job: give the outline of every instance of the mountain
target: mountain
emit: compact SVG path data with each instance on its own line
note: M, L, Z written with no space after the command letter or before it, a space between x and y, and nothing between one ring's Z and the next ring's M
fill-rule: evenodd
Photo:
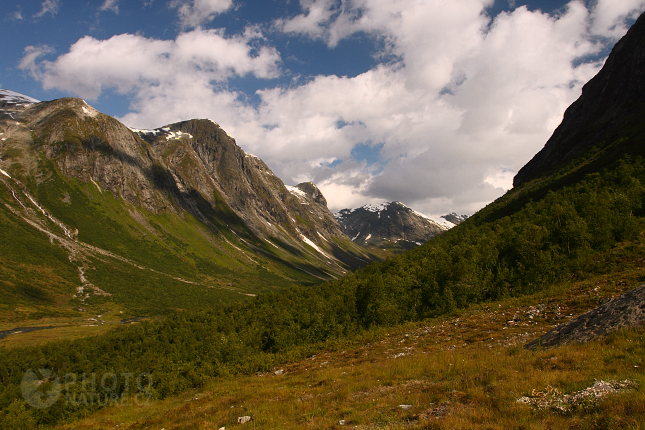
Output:
M30 104L37 103L40 101L30 97L8 90L0 89L0 120L5 119L13 119L13 113L20 110Z
M613 428L642 423L644 395L635 382L641 381L645 348L642 329L625 331L586 346L575 343L624 327L643 324L643 287L619 296L643 283L645 244L645 127L633 115L645 101L621 91L621 73L608 80L602 99L622 108L625 116L603 125L581 117L577 136L604 136L599 143L534 170L500 198L455 227L408 252L359 269L339 279L308 287L268 288L255 298L214 306L206 284L215 287L213 280L195 274L218 268L202 256L223 260L232 246L265 266L264 277L277 281L285 266L251 251L267 243L245 226L224 200L212 211L227 217L229 229L203 206L184 210L179 203L194 201L169 187L170 178L148 174L160 182L149 199L151 209L167 200L170 209L157 213L147 212L115 195L98 185L58 173L67 153L79 157L74 133L56 145L41 145L42 133L35 122L4 125L2 153L0 224L0 240L1 296L7 301L19 294L44 302L63 297L71 278L85 273L104 284L82 284L89 289L100 288L111 296L95 294L97 303L113 311L128 294L150 301L176 290L174 306L180 309L198 291L200 303L210 305L208 312L183 310L151 322L108 331L104 335L28 348L0 348L0 427L5 428L60 424L66 428L99 419L106 429L117 421L131 427L231 427L250 420L262 427L303 428L303 423L318 428L379 425L394 428L510 428L521 422L536 428ZM48 408L29 408L25 401L47 398L60 375L146 375L152 398L181 396L156 404L151 413L142 415L140 403L116 407L86 401L87 384L70 384L58 403ZM572 322L546 336L541 344L575 341L556 351L527 351L520 346L568 319ZM286 190L305 209L323 201L311 183ZM153 145L131 135L142 153L172 173L168 148L158 156ZM642 16L626 36L636 44L618 43L639 50L645 43ZM237 279L260 280L233 256L227 260ZM133 397L127 380L98 395ZM604 66L617 71L629 68L629 51ZM615 391L636 388L604 403L596 403L607 386ZM232 244L228 248L198 216L200 212ZM205 251L190 233L196 229L203 233ZM75 396L77 412L63 403L68 394ZM601 302L608 304L576 320L573 316L592 309ZM567 155L566 142L549 149ZM23 303L9 303L12 309L26 308ZM88 416L105 405L113 408ZM111 245L111 251L88 243ZM237 284L231 286L233 294L241 292ZM17 139L19 133L36 139Z
M110 301L131 310L162 312L166 307L187 308L212 306L216 302L296 283L314 283L337 277L375 258L349 240L326 206L326 200L312 183L287 188L258 157L245 153L219 125L209 120L189 120L150 130L132 130L79 99L66 98L43 103L3 89L0 125L0 227L2 231L0 288L17 303L66 309L86 308L93 302ZM44 271L53 277L38 276Z
M358 318L365 326L389 325L451 313L474 304L545 292L548 288L564 289L593 277L609 278L623 271L629 274L629 282L620 281L625 289L639 285L645 242L645 125L642 119L645 106L645 74L641 56L645 49L645 16L641 16L615 48L599 74L586 85L582 97L568 109L563 121L543 150L520 171L511 190L457 226L408 252L350 274L337 282L341 291L354 291Z
M379 204L370 204L354 209L343 209L334 215L343 228L345 232L354 242L363 246L371 246L396 251L408 250L421 245L437 235L442 233L455 224L434 220L411 209L399 202L391 202Z
M616 137L623 135L627 132L633 135L642 131L643 124L642 119L645 112L645 45L641 42L645 36L645 18L641 16L622 39L614 47L600 72L583 87L582 94L565 112L563 120L541 151L522 168L518 172L514 179L514 187L533 179L548 175L556 169L577 158L593 147L599 150L611 150L610 145L614 144L613 157L605 157L608 162L626 151L641 153L641 145L628 148L616 141Z
M455 225L459 224L467 219L468 219L468 215L458 215L457 213L453 212L445 215L443 215L440 217L451 223Z

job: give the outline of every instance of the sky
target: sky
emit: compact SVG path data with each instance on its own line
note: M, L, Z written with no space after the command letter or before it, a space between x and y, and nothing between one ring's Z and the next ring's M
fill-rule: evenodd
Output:
M435 216L451 212L470 215L511 189L513 175L541 149L560 122L566 108L581 94L582 86L599 71L611 49L645 8L645 0L320 0L5 0L0 10L0 87L43 100L77 96L133 128L148 129L191 118L208 118L217 122L247 152L259 156L288 185L312 181L322 190L332 211L397 200L424 214Z

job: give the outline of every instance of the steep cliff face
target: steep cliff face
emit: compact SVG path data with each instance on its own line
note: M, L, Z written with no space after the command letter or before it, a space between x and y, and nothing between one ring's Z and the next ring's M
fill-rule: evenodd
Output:
M113 118L99 112L82 100L70 98L38 103L11 93L2 106L5 115L0 119L0 194L11 219L20 220L60 241L72 254L70 260L90 258L97 253L126 261L134 267L161 271L173 279L197 283L205 287L231 289L241 279L245 279L245 295L269 286L293 282L313 282L338 276L374 258L348 238L327 208L325 198L312 183L287 188L259 158L244 152L226 132L211 120L191 120L169 125L155 130L132 130ZM92 276L89 263L78 265L83 279ZM94 284L108 293L115 293L95 279Z
M201 195L215 207L220 202L225 202L254 234L265 239L273 237L284 240L297 238L301 243L305 239L327 249L326 241L336 238L346 240L345 235L327 207L326 199L314 184L301 184L296 187L287 187L260 158L244 152L227 133L211 120L191 120L169 125L152 131L136 131L137 135L152 147L152 151L168 166L168 182L177 187L173 194ZM185 198L186 203L190 205L190 198ZM199 215L199 208L192 209ZM361 252L357 247L356 252Z
M93 182L104 190L108 190L129 203L143 208L153 214L173 209L164 192L162 159L153 152L151 147L140 139L128 128L112 117L102 114L80 99L66 98L38 104L31 106L18 115L21 129L16 130L15 141L33 139L36 151L42 152L47 159L53 161L60 172L65 176L76 178L85 183ZM28 128L30 133L29 137L20 133Z
M435 236L444 232L454 224L447 222L439 222L418 213L399 202L392 202L376 205L368 205L355 209L345 209L336 214L336 217L344 229L346 234L356 243L366 246L384 247L393 251L411 249L424 243Z
M601 71L584 86L580 98L567 109L562 122L540 152L521 169L514 178L514 187L529 180L549 173L554 168L580 156L591 147L597 146L604 147L612 142L614 136L619 132L640 126L645 109L645 43L645 15L642 15L623 38L616 44Z

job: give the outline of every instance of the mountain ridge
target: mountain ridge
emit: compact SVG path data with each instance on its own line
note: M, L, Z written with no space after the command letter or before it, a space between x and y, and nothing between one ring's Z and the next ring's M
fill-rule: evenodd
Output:
M353 209L344 209L334 214L346 233L354 242L363 246L369 246L381 248L398 252L408 250L421 245L432 238L454 226L454 224L447 221L435 220L413 210L400 202L391 202L378 204L369 204Z
M631 116L622 130L608 125L607 146L583 149L561 163L550 164L459 225L414 250L314 287L293 286L278 291L271 289L249 300L194 312L181 310L164 319L108 332L104 337L52 343L42 348L7 351L0 366L2 413L0 423L60 424L60 429L82 424L111 429L118 422L131 427L230 427L251 421L261 427L286 428L338 428L342 426L404 428L571 428L643 427L645 393L638 384L643 378L645 339L643 329L625 331L587 345L573 343L555 351L521 348L528 341L600 303L607 303L575 323L602 329L595 319L603 310L628 318L630 303L641 324L643 287L612 302L606 300L643 283L645 244L645 158L633 156L645 140L645 128ZM153 393L161 397L179 395L145 412L139 404L99 412L88 418L99 404L80 404L77 412L60 405L47 409L28 409L19 394L25 368L40 369L43 363L53 363L59 375L110 371L111 375L154 374ZM38 201L70 205L85 195L108 204L90 182L81 193L65 193L45 185L61 178L42 173L40 187L30 183L36 202L25 195L21 205L8 199L19 190L0 186L0 198L15 211L44 220ZM314 189L303 183L287 191L303 198L321 201ZM613 389L616 398L601 403L599 385ZM0 175L3 182L22 174L19 165ZM13 287L36 298L43 296L12 279ZM17 233L13 247L35 248ZM599 131L594 124L577 132L591 136ZM26 252L24 264L38 265L37 257ZM21 224L0 222L2 234ZM0 220L13 220L0 205ZM121 384L113 394L122 395L130 388ZM56 248L54 257L66 261L67 255ZM186 260L192 256L175 246L177 254ZM0 241L0 267L7 256ZM78 384L69 390L76 395L86 386ZM164 221L161 217L147 216L148 223ZM637 37L645 47L645 27ZM249 251L230 233L228 239Z
M630 128L641 119L645 106L645 48L640 40L645 32L645 16L641 15L619 42L615 45L599 73L583 86L581 96L565 110L563 119L543 148L525 165L520 169L514 178L513 185L517 186L532 179L547 175L559 166L580 156L594 146L606 147L621 130Z
M127 301L124 285L104 274L99 276L96 260L107 256L114 271L144 267L168 274L172 282L188 282L208 288L255 293L273 284L308 283L335 278L376 258L348 239L327 207L325 199L314 184L298 184L301 195L294 195L261 159L244 152L226 132L211 120L188 120L147 131L130 129L115 119L99 112L81 99L68 98L36 103L13 92L1 109L12 114L0 119L0 186L8 223L22 222L23 228L33 228L53 239L46 247L62 246L79 265L75 281L66 274L69 283L89 284L112 295L112 299ZM66 308L81 306L68 288ZM147 294L154 294L154 282L135 276L150 285ZM53 289L39 287L38 292L47 296ZM6 256L11 257L13 250L7 242ZM203 305L218 297L214 292ZM58 262L53 271L63 270Z

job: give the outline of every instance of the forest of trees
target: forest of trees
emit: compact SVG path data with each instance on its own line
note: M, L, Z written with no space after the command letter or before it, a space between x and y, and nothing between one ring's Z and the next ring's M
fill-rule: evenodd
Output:
M459 226L412 251L369 266L336 281L309 287L295 286L206 311L173 313L162 321L142 323L113 330L102 336L72 341L53 342L40 347L0 349L0 426L28 413L35 423L52 423L99 408L100 404L69 405L61 400L49 408L28 410L20 391L21 378L30 369L51 369L57 374L149 374L152 386L147 394L160 398L200 386L212 377L265 371L282 362L301 357L328 342L350 338L374 328L421 320L451 313L473 304L537 292L554 283L608 269L598 266L595 258L620 244L639 239L644 229L645 160L626 156L601 172L588 174L582 179L565 186L551 187L536 201L509 194ZM120 380L114 391L121 393L128 387ZM69 389L82 390L79 383Z

